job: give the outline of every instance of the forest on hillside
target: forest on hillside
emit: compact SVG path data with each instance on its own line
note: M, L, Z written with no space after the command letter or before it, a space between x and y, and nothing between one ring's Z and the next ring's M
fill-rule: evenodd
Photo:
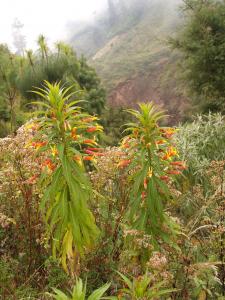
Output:
M78 30L70 44L58 42L51 48L43 34L38 37L36 50L25 49L22 36L17 36L17 53L12 52L7 44L0 44L0 300L38 300L206 300L225 300L225 78L225 0L189 0L164 2L160 0L109 0L107 10L96 20L98 26L93 36L93 24ZM140 103L131 101L129 105L112 106L109 96L111 87L115 84L114 72L118 72L122 78L127 68L142 69L138 84L145 80L144 65L147 72L153 72L152 66L167 57L171 68L167 72L163 71L164 93L170 95L171 80L177 84L183 106L181 111L177 107L179 102L166 102L156 99L140 99ZM157 34L166 38L166 50L153 38L152 32L158 28ZM180 5L179 12L171 15L175 3ZM114 38L115 45L111 45L107 53L105 45ZM77 40L78 51L73 45L80 34L81 39ZM104 84L110 78L108 69L112 71L111 82ZM85 44L86 56L80 52ZM119 63L119 69L113 69L113 64ZM122 59L127 51L128 60ZM105 68L99 74L99 66ZM143 31L147 24L149 32ZM131 44L136 46L128 51ZM171 27L167 27L169 18Z

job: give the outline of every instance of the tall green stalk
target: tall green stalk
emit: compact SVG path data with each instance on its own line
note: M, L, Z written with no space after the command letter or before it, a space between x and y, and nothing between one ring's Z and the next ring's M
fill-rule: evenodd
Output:
M81 112L81 108L77 106L78 101L70 101L74 93L70 93L71 88L60 88L60 83L52 84L46 82L43 89L38 88L34 92L42 98L43 102L35 103L44 109L37 113L38 134L33 145L41 151L47 151L49 157L44 163L43 176L42 181L43 195L41 203L41 209L45 217L47 233L52 240L53 255L60 257L64 269L68 271L68 264L72 273L77 273L77 264L80 255L83 255L88 248L92 247L99 233L94 217L88 206L88 202L91 196L92 190L85 168L84 161L88 161L93 160L95 153L87 148L96 145L96 135L97 131L101 131L101 127L95 122L96 118Z
M171 128L159 127L159 121L165 117L164 113L154 106L154 104L140 104L140 111L128 110L136 119L136 123L129 123L126 131L129 134L123 139L122 148L127 149L128 160L124 163L130 166L126 169L130 174L130 180L131 184L129 218L133 227L143 231L152 236L153 243L160 239L170 243L174 233L178 232L178 227L166 213L165 210L167 202L173 198L168 185L185 167L183 163L175 161L178 156L176 149L172 143L171 138L175 130Z

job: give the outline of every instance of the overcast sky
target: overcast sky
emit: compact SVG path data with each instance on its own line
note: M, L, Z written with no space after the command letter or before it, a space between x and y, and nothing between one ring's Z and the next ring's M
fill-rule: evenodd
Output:
M31 0L2 0L1 3L0 30L0 43L8 43L12 48L12 25L15 19L18 18L20 22L24 24L22 32L26 36L27 48L33 48L39 34L43 34L47 37L49 42L52 43L60 39L62 40L67 38L67 34L66 25L70 22L89 20L106 5L107 0Z

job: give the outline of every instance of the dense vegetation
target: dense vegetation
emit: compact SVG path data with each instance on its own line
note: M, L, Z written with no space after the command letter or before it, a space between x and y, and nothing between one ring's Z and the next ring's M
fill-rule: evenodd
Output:
M224 105L225 101L225 92L224 88L225 74L225 42L225 2L223 1L210 0L204 1L186 0L183 8L186 16L185 26L177 37L173 42L174 47L178 49L183 55L182 68L183 78L187 84L189 92L202 111L225 111Z
M120 147L108 148L99 148L97 139L102 130L96 118L85 113L79 108L77 100L71 101L73 87L68 88L46 82L45 88L34 91L44 99L37 103L39 110L35 119L19 129L15 137L2 139L0 144L1 170L1 276L0 286L3 299L21 299L25 297L31 297L35 299L81 299L93 292L89 299L99 299L106 291L116 299L180 299L223 299L225 283L224 254L224 134L225 123L222 115L199 117L194 123L178 128L161 127L159 122L165 115L152 104L142 104L139 111L129 110L135 120L129 123ZM71 296L66 296L66 289L74 287ZM88 278L88 286L83 282ZM98 286L102 286L99 290L94 291Z
M41 88L44 79L50 82L59 81L67 86L73 85L78 97L84 100L83 106L88 111L94 113L101 114L105 104L105 91L101 86L100 81L94 69L89 66L84 57L77 58L76 54L70 46L60 42L56 44L56 49L53 51L50 50L45 40L44 36L40 36L38 40L38 49L35 53L31 50L26 51L26 55L21 56L12 54L8 49L7 46L1 45L0 50L0 60L1 64L0 71L0 82L1 124L0 137L14 130L26 120L26 117L32 109L32 105L29 105L31 96L30 92L34 86Z
M200 98L198 109L201 113L190 120L173 127L168 127L168 116L161 107L152 102L138 105L137 109L105 108L105 94L95 70L88 65L84 57L79 58L71 47L59 42L54 50L50 50L43 36L38 37L38 52L27 51L22 55L12 54L4 44L0 48L0 127L0 261L0 299L7 300L27 299L42 300L98 300L102 299L123 300L225 300L225 125L223 91L222 87L224 66L220 63L214 74L210 73L217 60L221 61L223 54L224 34L222 17L225 5L223 1L186 0L185 4L186 22L183 35L178 35L171 43L181 50L181 65L188 71L182 79L186 88L194 92L189 94L194 103L197 94ZM133 0L128 8L122 0L116 8L113 1L109 1L110 15L108 20L110 29L121 23L121 15L118 8L134 12L133 7L138 8L135 15L129 15L130 23L143 18L145 2ZM213 22L218 33L205 35L205 23ZM209 55L208 68L205 68L206 55L204 48ZM209 113L207 107L215 108ZM204 86L208 92L206 96Z

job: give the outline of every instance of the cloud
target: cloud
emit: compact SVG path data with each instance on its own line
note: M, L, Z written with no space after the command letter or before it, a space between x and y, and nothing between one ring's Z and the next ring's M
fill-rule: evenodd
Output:
M102 10L102 9L106 4L108 0L30 0L9 0L5 1L2 1L1 5L0 32L0 43L8 43L12 47L13 43L12 36L12 25L16 17L24 24L23 33L26 37L28 48L34 48L38 35L43 34L46 36L50 43L60 39L65 40L67 37L66 25L70 22L86 21L92 19L95 14Z

